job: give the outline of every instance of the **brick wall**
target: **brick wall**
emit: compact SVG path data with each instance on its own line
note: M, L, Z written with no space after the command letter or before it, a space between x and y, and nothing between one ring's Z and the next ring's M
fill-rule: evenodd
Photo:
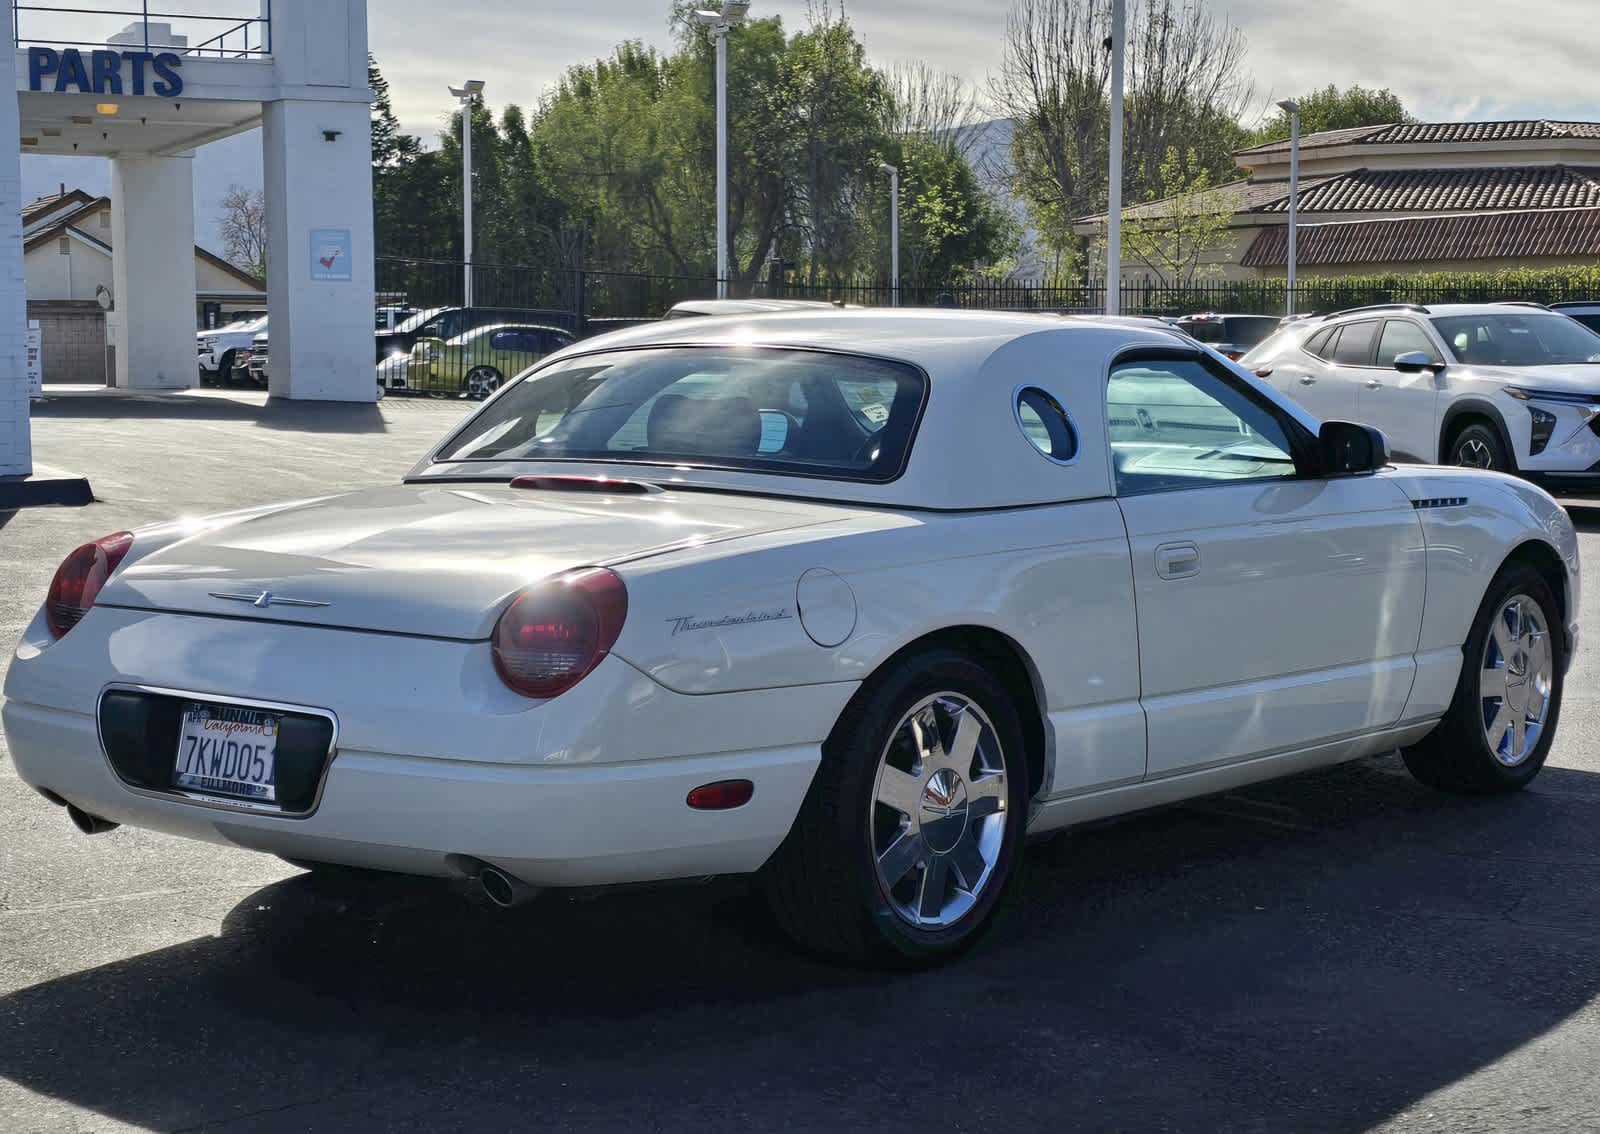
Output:
M94 301L28 301L27 318L39 321L42 337L41 363L43 380L47 384L60 383L105 384L106 372L104 313Z

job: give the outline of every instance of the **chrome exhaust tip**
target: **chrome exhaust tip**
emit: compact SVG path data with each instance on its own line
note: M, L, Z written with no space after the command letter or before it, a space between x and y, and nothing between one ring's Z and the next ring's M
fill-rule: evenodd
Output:
M501 908L510 908L528 900L537 894L537 889L495 867L486 865L478 872L478 883L483 893L492 903Z
M88 813L74 805L68 804L67 809L68 817L77 829L88 836L112 831L121 825Z

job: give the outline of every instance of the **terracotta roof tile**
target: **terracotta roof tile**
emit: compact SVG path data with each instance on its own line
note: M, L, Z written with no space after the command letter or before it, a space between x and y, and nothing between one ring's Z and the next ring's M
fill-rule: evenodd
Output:
M1316 185L1303 184L1299 205L1303 212L1452 211L1600 207L1600 167L1553 166L1416 169L1412 170L1361 170L1329 178ZM1287 212L1285 195L1256 204L1254 212Z
M1373 145L1404 144L1451 144L1523 140L1600 139L1600 123L1545 120L1505 120L1480 122L1413 123L1358 127L1302 135L1301 150L1348 144ZM1281 140L1238 151L1239 155L1267 155L1288 152L1289 140Z
M1297 233L1297 265L1302 268L1367 265L1408 264L1444 261L1600 256L1600 208L1509 212L1301 225ZM1281 269L1286 263L1287 226L1275 226L1259 233L1241 260L1244 267Z

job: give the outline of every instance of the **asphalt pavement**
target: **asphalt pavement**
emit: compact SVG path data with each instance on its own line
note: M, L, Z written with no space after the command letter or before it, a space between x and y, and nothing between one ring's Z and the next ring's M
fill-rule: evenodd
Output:
M1529 791L1508 800L1461 800L1421 789L1390 756L1083 829L1029 847L1015 901L973 955L936 973L890 976L833 968L794 955L733 882L489 910L443 882L325 881L268 857L126 829L85 838L0 761L0 1131L276 1130L1022 1131L1026 1130L1317 1131L1594 1130L1600 1113L1600 761L1596 755L1600 585L1584 593L1587 644L1572 669L1551 764ZM34 440L40 464L88 474L99 500L87 508L0 513L0 669L62 555L86 539L146 522L392 481L463 414L461 403L391 399L369 408L270 405L258 394L162 398L56 397L40 409ZM1580 512L1586 562L1600 564L1600 517Z

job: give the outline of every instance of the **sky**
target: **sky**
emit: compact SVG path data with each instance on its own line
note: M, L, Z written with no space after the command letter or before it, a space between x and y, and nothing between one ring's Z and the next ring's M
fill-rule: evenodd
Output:
M1332 83L1393 88L1413 114L1425 120L1526 117L1600 118L1600 87L1594 83L1594 0L1261 0L1211 0L1211 7L1245 32L1259 106ZM669 46L666 0L413 0L369 0L369 36L404 127L432 142L453 105L445 87L468 78L484 79L491 107L510 101L532 106L569 64L605 55L626 37ZM845 9L875 63L920 60L983 85L1000 64L1004 22L1011 0L845 0ZM790 29L806 24L808 0L754 0L752 15L779 14Z

